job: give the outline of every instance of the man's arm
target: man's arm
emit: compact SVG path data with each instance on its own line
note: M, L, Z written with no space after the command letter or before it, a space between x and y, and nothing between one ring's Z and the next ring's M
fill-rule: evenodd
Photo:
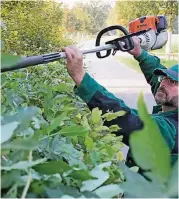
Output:
M111 93L107 91L104 87L99 84L87 73L86 73L81 83L75 90L75 94L77 94L82 100L86 102L90 110L97 107L101 110L103 114L109 111L116 112L121 111L125 111L126 113L125 115L117 118L109 122L105 122L105 126L110 126L116 124L122 129L115 134L117 135L124 135L123 142L128 145L129 143L129 136L132 132L132 131L140 129L144 126L138 115L137 110L129 108L124 102L124 101L116 97Z
M163 69L167 68L160 64L160 60L158 57L150 55L146 51L141 49L140 43L138 38L137 37L133 37L134 45L134 49L129 52L129 53L133 55L135 59L139 62L140 67L146 79L146 80L151 86L152 93L155 95L156 92L158 87L159 87L158 76L157 76L154 74L153 73L154 70L158 68L163 68Z

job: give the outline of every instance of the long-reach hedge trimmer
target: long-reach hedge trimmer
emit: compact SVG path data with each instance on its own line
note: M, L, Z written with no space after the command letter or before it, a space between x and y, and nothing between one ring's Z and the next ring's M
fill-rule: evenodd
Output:
M129 32L122 26L118 25L110 26L100 31L97 36L96 41L96 47L92 49L88 50L83 50L81 51L83 54L96 53L98 58L104 58L109 56L113 50L112 56L119 50L124 52L132 50L134 48L134 44L132 38L133 36L137 36L140 41L141 48L145 50L153 50L161 48L165 45L168 39L167 30L167 24L165 16L146 16L134 20L129 23ZM56 52L52 53L46 54L36 56L26 57L16 64L5 68L1 68L1 72L5 72L36 65L42 64L46 64L50 62L56 61L62 58L66 58L66 54L63 52ZM105 42L105 45L100 45L101 39L103 35L110 31L115 31L118 30L122 32L124 36ZM106 55L102 56L100 51L106 51Z

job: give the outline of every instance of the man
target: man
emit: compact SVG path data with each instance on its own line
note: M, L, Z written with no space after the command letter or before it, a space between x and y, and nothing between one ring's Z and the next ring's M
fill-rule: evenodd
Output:
M171 151L173 162L177 158L178 150L178 65L173 66L169 70L160 64L160 59L154 56L149 55L147 52L141 49L139 41L137 37L133 37L135 48L128 53L133 55L135 59L139 62L140 67L147 81L151 86L152 92L158 105L153 108L153 114L151 115L154 119L159 127L161 133L169 147ZM115 112L123 110L127 113L123 117L119 117L112 121L104 123L108 126L116 124L122 129L115 134L119 135L123 134L123 142L128 145L129 143L129 135L135 130L143 128L143 124L138 115L137 110L129 108L121 99L115 97L112 93L108 92L105 88L97 83L83 68L83 57L81 53L77 48L73 47L66 47L63 49L67 55L67 69L69 74L72 78L76 85L75 93L83 99L87 104L90 109L97 107L104 112L111 111Z

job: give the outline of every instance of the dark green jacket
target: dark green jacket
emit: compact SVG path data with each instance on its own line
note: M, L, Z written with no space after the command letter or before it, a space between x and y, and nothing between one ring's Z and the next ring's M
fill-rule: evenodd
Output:
M82 98L82 100L86 102L88 106L91 110L96 107L99 107L100 110L102 110L103 114L109 110L115 112L123 110L128 113L110 122L106 122L105 125L109 126L115 124L119 125L120 128L123 128L115 134L119 135L123 134L123 142L128 145L129 143L129 135L135 130L143 128L143 124L138 115L137 110L129 108L124 102L123 100L116 97L111 93L107 91L104 87L100 85L87 73L86 73L80 85L75 89L75 93ZM161 106L154 106L152 116L155 120L161 132L171 151L173 160L177 158L178 150L178 141L177 143L178 137L178 110L174 111L165 112L161 112ZM158 77L153 74L154 69L159 68L166 68L160 64L160 59L154 56L149 55L146 51L143 50L141 55L135 59L138 61L142 71L147 81L151 86L152 92L154 96L159 86Z

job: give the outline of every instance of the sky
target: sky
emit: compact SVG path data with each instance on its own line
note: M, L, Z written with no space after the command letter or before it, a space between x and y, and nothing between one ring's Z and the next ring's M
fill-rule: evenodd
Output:
M55 0L58 2L62 2L70 7L72 7L76 4L75 3L79 2L86 3L90 1L88 0ZM109 0L113 3L111 4L114 4L116 0ZM104 1L104 2L107 0L101 0L99 1Z

